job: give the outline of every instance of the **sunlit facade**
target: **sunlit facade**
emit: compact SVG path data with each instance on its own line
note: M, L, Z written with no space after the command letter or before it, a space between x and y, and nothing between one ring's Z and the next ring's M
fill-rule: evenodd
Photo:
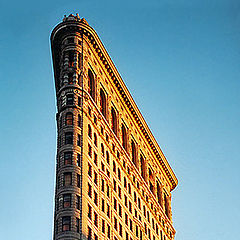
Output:
M56 181L54 227L54 240L71 240L88 239L99 240L103 239L120 240L127 240L140 239L163 240L174 239L175 231L172 224L171 191L177 186L177 179L124 83L115 66L94 29L82 17L70 15L55 27L51 35L51 41L57 102L57 132Z

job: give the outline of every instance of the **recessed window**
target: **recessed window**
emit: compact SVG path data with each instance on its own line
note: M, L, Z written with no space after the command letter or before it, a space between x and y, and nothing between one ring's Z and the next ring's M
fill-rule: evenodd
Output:
M88 240L92 240L92 230L89 226L88 229Z
M137 158L136 145L134 141L132 140L131 144L132 156L132 161L135 165L136 167L137 165Z
M80 188L80 176L81 175L77 174L77 187Z
M92 175L92 167L90 163L88 163L88 175L91 179Z
M126 128L122 123L122 145L125 150L127 150L127 132Z
M71 229L71 217L70 216L66 216L62 218L62 231L70 231Z
M78 218L76 218L76 229L79 234L80 231L80 219Z
M80 154L77 154L77 166L80 167Z
M69 67L73 67L74 65L74 51L70 51L68 52L69 54Z
M94 191L94 201L95 205L98 205L98 196L97 192Z
M92 148L90 144L88 144L88 156L91 157L92 157Z
M69 173L64 173L64 179L63 184L64 186L68 186L72 185L72 173L67 172Z
M110 162L109 153L110 152L106 151L106 160L109 165Z
M73 94L69 94L66 96L67 98L66 104L69 105L73 105L73 99L74 101Z
M97 135L98 134L94 133L94 144L97 148Z
M67 112L69 113L66 113L66 125L73 125L73 114L71 112Z
M63 208L66 208L71 207L71 194L64 194L63 197Z
M65 135L65 144L73 144L73 133L71 132L66 132Z
M112 124L111 128L112 127L113 132L117 135L117 116L116 112L114 108L112 108L111 111Z
M106 118L106 103L107 105L106 100L106 96L103 90L101 88L100 90L100 110L104 117Z
M77 146L80 146L81 141L81 137L79 133L77 136Z
M105 233L105 221L106 220L102 219L102 232Z
M91 219L92 219L92 208L88 203L88 218Z
M91 96L94 101L95 99L95 82L93 74L91 70L89 68L88 73L88 92L90 96Z
M76 195L76 209L80 210L80 196L78 195Z
M88 126L88 135L91 139L92 137L92 129L89 123Z
M88 195L91 199L92 197L92 187L88 182Z
M98 215L95 211L94 213L94 224L97 228L98 224Z
M78 127L81 127L81 117L79 113L78 115L78 119L77 123Z
M65 152L64 155L64 165L71 165L72 163L72 152Z

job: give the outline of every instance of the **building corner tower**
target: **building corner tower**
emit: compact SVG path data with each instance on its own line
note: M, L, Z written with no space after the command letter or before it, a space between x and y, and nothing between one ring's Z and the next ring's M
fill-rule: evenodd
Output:
M171 192L177 185L177 179L129 92L115 66L95 31L89 25L85 19L71 14L55 27L51 35L51 42L57 102L57 142L54 229L53 240L72 240L87 239L99 240L103 239L120 240L167 240L174 239L175 231L172 224L171 197Z

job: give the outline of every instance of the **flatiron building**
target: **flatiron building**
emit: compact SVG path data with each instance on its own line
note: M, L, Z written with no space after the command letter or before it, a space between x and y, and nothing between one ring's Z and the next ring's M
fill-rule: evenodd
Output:
M55 209L54 218L54 240L71 240L88 239L99 240L103 239L120 240L167 240L174 239L175 233L172 222L171 193L177 184L177 179L174 173L161 150L105 48L94 29L90 26L85 19L71 14L55 27L51 35L51 43L57 103L57 144L56 167Z

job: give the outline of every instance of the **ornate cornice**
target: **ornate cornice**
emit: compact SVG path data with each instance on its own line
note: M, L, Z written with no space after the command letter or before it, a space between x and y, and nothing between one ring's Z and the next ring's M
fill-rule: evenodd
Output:
M166 159L161 149L144 119L141 113L133 99L129 91L123 81L108 53L100 39L97 34L93 28L89 26L85 19L81 19L77 16L70 15L69 17L65 17L63 22L57 25L52 32L51 37L51 41L53 56L53 60L55 79L58 79L59 74L56 70L58 65L57 55L59 54L56 49L56 45L59 45L63 34L64 35L68 32L78 32L88 38L90 43L102 62L102 63L119 92L123 100L131 113L143 135L148 143L159 162L166 174L171 183L171 191L177 186L178 181L174 173Z

